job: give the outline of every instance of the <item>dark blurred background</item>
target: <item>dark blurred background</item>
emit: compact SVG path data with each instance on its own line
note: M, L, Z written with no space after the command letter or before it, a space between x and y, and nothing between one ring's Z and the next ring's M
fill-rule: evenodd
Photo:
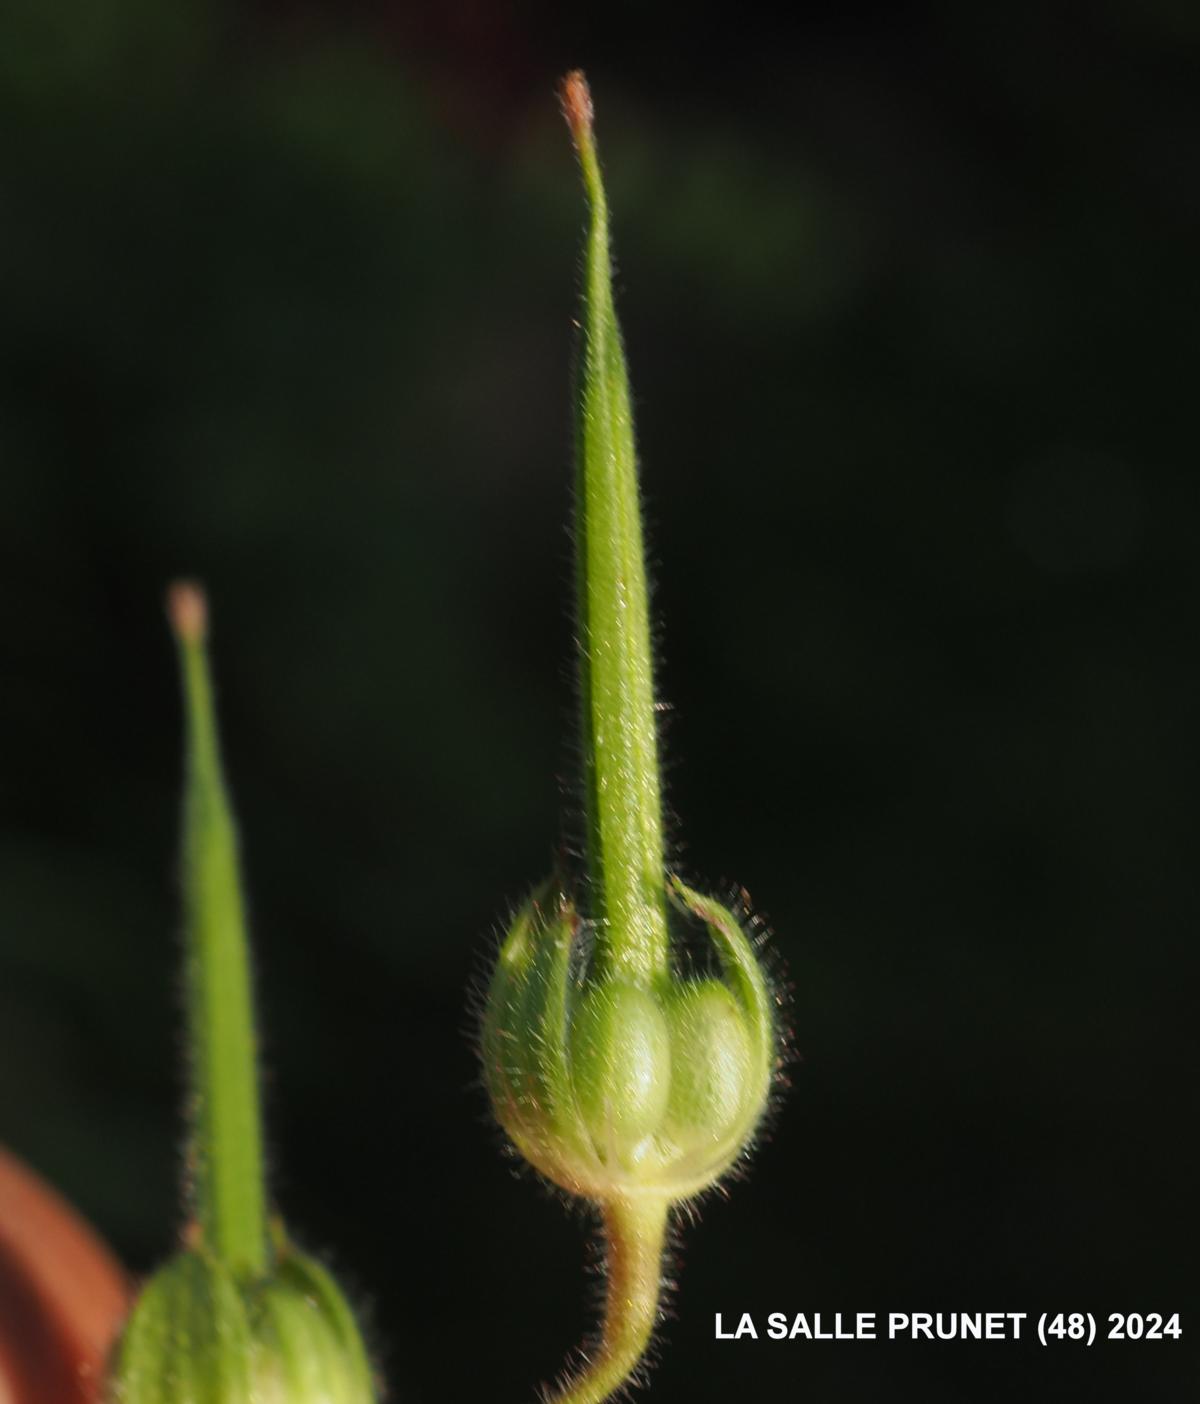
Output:
M794 989L792 1091L750 1176L687 1233L654 1399L1149 1400L1190 1398L1196 1358L1188 1340L1098 1346L715 1344L713 1312L908 1310L1186 1311L1194 1302L1197 693L1195 404L1200 216L1200 16L1188 3L821 4L788 15L541 6L5 0L0 38L0 1138L64 1190L141 1272L172 1246L180 1105L175 866L180 718L161 593L182 572L208 583L228 764L240 812L254 918L276 1192L291 1221L367 1302L395 1400L529 1399L593 1322L584 1220L512 1175L476 1084L467 995L505 911L550 866L570 759L569 372L582 203L553 84L571 64L589 68L607 167L653 544L679 863L710 886L744 882L771 922Z

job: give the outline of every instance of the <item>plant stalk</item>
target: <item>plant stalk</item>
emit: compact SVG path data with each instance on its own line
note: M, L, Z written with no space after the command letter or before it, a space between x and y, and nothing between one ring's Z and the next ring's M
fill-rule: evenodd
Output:
M606 1307L600 1343L590 1364L551 1399L550 1404L599 1404L627 1380L645 1352L657 1320L664 1244L668 1215L667 1200L654 1197L612 1200L604 1205L603 1219L606 1242Z

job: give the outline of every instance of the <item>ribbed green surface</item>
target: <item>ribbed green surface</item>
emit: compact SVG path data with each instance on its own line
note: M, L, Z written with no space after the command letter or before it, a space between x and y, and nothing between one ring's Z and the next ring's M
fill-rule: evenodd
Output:
M183 885L186 951L186 993L192 1088L192 1132L189 1153L193 1210L206 1245L236 1272L259 1273L266 1263L265 1193L256 1050L248 951L235 828L222 771L203 625L177 630L187 725L187 755L183 834Z
M584 770L591 913L598 921L597 957L600 965L641 980L654 979L667 970L667 934L663 894L663 828L648 598L632 410L624 352L613 300L607 206L584 88L573 103L568 79L566 103L590 206L578 371L576 541L580 656L581 742Z

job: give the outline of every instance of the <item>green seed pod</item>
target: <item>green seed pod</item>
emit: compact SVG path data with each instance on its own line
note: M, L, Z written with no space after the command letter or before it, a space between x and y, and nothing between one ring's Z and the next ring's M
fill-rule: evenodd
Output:
M666 1017L654 993L622 979L607 979L589 989L578 1002L570 1021L569 1057L578 1114L596 1160L615 1174L636 1176L645 1159L653 1155L652 1137L663 1121L669 1093L671 1061L670 1034Z
M485 1003L480 1040L485 1079L497 1118L520 1154L548 1180L596 1205L606 1244L607 1303L599 1338L581 1369L550 1396L554 1404L598 1404L627 1382L641 1360L658 1319L662 1254L671 1207L712 1187L743 1153L767 1107L779 1044L774 1002L752 941L732 911L667 876L649 609L629 381L613 298L607 203L595 141L591 95L581 72L565 78L560 95L580 163L588 204L577 382L575 527L581 762L586 906L554 883L543 888L515 915L501 949ZM703 923L708 943L697 953L677 942L673 928L686 918Z
M226 1266L203 1250L186 1250L167 1262L146 1285L117 1345L107 1385L107 1404L372 1404L374 1395L365 1354L347 1304L325 1271L305 1257L287 1252L272 1277L248 1284L239 1283Z
M733 994L718 981L708 980L688 983L674 993L670 1008L673 1067L666 1132L681 1149L699 1152L708 1147L725 1144L729 1138L740 1139L738 1133L751 1127L747 1124L754 1105L750 1094L752 1051L749 1029Z
M221 762L207 652L207 608L200 587L180 582L169 593L168 610L179 648L188 736L184 815L185 979L192 1121L185 1188L190 1210L185 1248L150 1278L137 1299L112 1356L104 1387L105 1404L374 1404L377 1395L362 1338L346 1300L326 1270L291 1246L279 1221L270 1219L263 1163L253 1006L236 831Z
M518 912L503 943L485 1006L482 1043L485 1074L495 1113L516 1147L542 1174L567 1191L600 1201L650 1192L672 1202L696 1195L714 1183L746 1148L767 1105L774 1060L773 1001L751 941L730 910L673 880L669 892L678 907L704 921L721 970L720 978L683 978L671 974L649 981L586 969L585 927L564 895L543 888Z

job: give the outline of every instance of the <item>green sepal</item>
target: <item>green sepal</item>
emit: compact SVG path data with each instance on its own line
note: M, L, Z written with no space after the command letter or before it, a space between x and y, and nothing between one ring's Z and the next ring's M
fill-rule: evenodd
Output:
M672 878L662 891L684 912L703 921L721 974L700 980L669 973L649 983L631 980L598 961L590 932L557 882L546 883L517 913L504 940L486 999L480 1049L493 1109L515 1147L538 1171L565 1190L601 1201L649 1195L675 1201L692 1197L714 1184L746 1149L766 1108L776 1061L775 1003L752 941L733 912Z
M329 1274L313 1260L290 1251L275 1274L256 1292L252 1308L257 1365L256 1380L264 1398L284 1404L367 1404L374 1396L365 1349L349 1308Z
M278 1268L279 1283L295 1298L303 1299L310 1312L307 1320L319 1319L329 1347L327 1354L336 1360L336 1371L343 1393L331 1398L370 1401L375 1399L374 1377L363 1337L348 1301L331 1274L319 1261L288 1246Z
M185 1252L170 1260L150 1279L137 1301L116 1348L107 1397L111 1404L255 1404L253 1339L246 1302L230 1271L205 1252Z
M375 1393L365 1347L348 1305L330 1275L314 1261L288 1248L274 1270L263 1278L242 1282L202 1247L179 1253L152 1276L140 1295L115 1349L105 1396L106 1404L374 1404Z
M751 1040L749 1099L764 1108L775 1071L779 1033L776 1016L777 1005L754 944L733 912L722 904L691 889L675 875L668 879L669 894L681 908L705 922L721 963L725 983L737 997L746 1020Z
M482 1055L488 1088L496 1115L523 1155L549 1178L561 1183L565 1172L560 1151L571 1155L579 1149L579 1133L567 1057L571 954L580 926L577 912L556 881L551 879L534 892L513 920L503 942L488 993L482 1027Z

